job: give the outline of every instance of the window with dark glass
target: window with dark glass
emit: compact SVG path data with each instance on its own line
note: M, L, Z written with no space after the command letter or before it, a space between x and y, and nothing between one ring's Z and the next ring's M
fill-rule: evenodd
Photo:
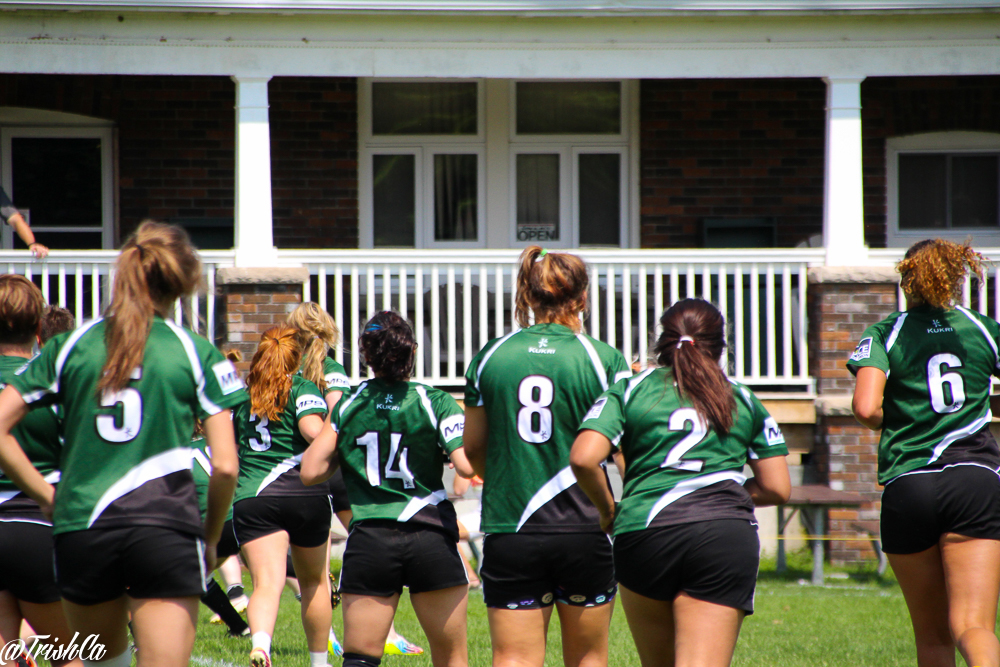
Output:
M900 230L967 228L987 228L1000 226L1000 186L1000 155L977 153L903 153L898 156L898 221Z
M376 136L417 135L476 135L478 131L478 88L476 82L372 82L372 134Z
M516 129L518 135L616 135L621 133L621 83L616 81L607 82L603 81L537 82L524 81L516 83Z

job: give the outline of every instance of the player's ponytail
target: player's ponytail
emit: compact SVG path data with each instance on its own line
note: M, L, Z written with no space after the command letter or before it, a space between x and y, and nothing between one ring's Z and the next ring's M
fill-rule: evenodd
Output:
M378 312L365 326L359 341L365 362L377 377L391 381L407 381L412 376L417 345L412 329L407 321L398 313L391 311Z
M337 346L340 340L340 331L332 317L316 303L308 302L299 305L288 317L287 324L299 330L299 342L303 355L302 376L317 385L323 393L328 387L323 370L323 363L329 349Z
M297 339L298 333L296 329L283 325L268 329L262 335L260 343L252 359L247 385L251 401L251 413L273 421L280 418L286 406L292 385L292 375L298 370L301 354Z
M725 319L716 307L701 299L686 299L673 304L660 318L662 333L655 345L654 350L659 365L673 368L673 378L680 396L689 400L697 412L717 433L725 435L731 430L734 420L735 403L731 385L718 364L726 345L724 331Z
M586 298L589 281L586 264L577 256L567 253L551 253L537 246L529 246L520 255L515 302L515 320L523 329L530 325L530 312L534 312L536 320L553 322L564 325L576 331L581 329L579 314L587 308Z
M928 239L919 242L910 247L896 268L901 275L901 289L908 295L911 305L927 304L937 308L950 309L960 299L965 277L970 272L983 281L984 275L982 264L986 259L966 243L961 245L941 239Z
M145 220L123 246L115 265L115 275L112 299L105 312L106 323L105 336L107 357L98 386L98 392L118 391L126 386L134 370L142 364L146 342L155 314L166 317L177 298L193 292L201 280L201 264L197 252L190 243L186 232L181 227Z

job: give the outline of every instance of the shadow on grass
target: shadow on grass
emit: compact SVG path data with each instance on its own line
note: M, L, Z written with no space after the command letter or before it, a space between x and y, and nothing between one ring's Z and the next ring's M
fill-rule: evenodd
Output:
M882 575L877 572L878 563L873 561L868 563L846 567L833 566L824 562L825 584L833 586L840 585L869 585L880 588L896 588L898 584L890 567ZM778 582L793 583L804 581L811 584L812 574L812 551L807 548L786 554L786 569L782 572L777 572L776 559L772 556L766 556L761 559L758 580L765 582Z

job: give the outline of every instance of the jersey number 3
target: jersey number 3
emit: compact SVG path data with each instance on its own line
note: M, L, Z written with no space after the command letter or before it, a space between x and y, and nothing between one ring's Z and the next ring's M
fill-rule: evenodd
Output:
M390 450L384 471L384 479L402 479L404 489L415 488L414 478L408 467L407 459L408 451L406 447L400 448L402 433L390 433ZM357 444L366 448L366 475L371 486L381 486L380 465L379 436L378 431L370 431L357 438ZM398 462L398 468L392 467Z
M930 358L927 367L927 380L932 409L939 414L947 414L956 412L963 407L965 400L963 377L957 372L942 372L943 369L960 368L963 362L956 356L948 353L941 353ZM948 392L944 391L947 386Z

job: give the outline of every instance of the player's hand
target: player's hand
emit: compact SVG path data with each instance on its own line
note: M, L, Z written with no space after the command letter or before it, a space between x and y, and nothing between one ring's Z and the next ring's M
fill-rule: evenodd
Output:
M46 520L52 523L53 517L54 504L49 503L44 503L46 504L39 503L40 508L42 513Z
M29 249L32 253L36 259L44 259L49 253L49 248L42 244L37 242L35 242L29 245Z
M217 563L217 545L206 545L205 548L204 559L207 572L211 573L216 569Z
M609 514L601 513L600 518L600 524L601 528L606 534L611 535L613 531L615 516L613 509Z

